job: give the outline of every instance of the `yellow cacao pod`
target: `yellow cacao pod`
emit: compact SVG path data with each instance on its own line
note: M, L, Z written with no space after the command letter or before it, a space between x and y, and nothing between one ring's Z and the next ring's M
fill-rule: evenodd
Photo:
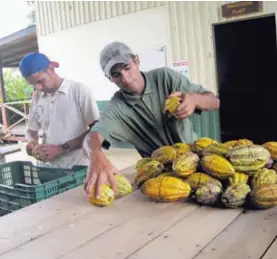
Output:
M115 175L115 179L117 186L117 196L124 196L132 192L133 189L131 183L125 176L118 174Z
M198 164L199 158L197 154L190 152L188 152L176 158L173 162L172 168L175 174L179 176L185 177L192 174L192 173L196 172Z
M267 142L263 144L264 149L265 148L270 152L271 156L271 157L273 160L277 160L277 142L273 141L269 141L271 142Z
M191 192L191 188L188 183L185 182L178 178L170 176L160 176L158 177L149 179L142 185L141 190L143 194L152 199L158 201L162 201L171 202L176 201L180 199L187 199L189 196Z
M195 151L200 154L205 147L211 144L217 143L218 142L210 138L206 137L204 137L197 139L194 143Z
M137 169L144 165L145 164L151 161L152 161L152 159L148 157L147 158L143 158L137 161L135 165L136 170Z
M255 144L250 140L246 139L239 139L237 140L231 140L224 143L225 144L231 147L235 147L247 145L248 146Z
M229 178L229 183L230 185L242 183L246 183L247 185L249 176L243 173L240 173L236 172L230 177Z
M152 159L158 161L163 164L165 165L172 164L173 160L176 158L176 150L171 146L163 146L157 149L152 152L151 157Z
M46 162L46 158L42 155L41 156L40 152L37 152L37 147L39 146L35 147L32 151L32 156L36 159L43 162Z
M244 146L245 145L250 146L254 144L253 141L246 139L240 139L238 140L237 140L233 147Z
M235 170L230 162L226 159L218 155L214 154L206 156L205 156L201 159L200 164L203 170L210 175L216 178L221 179L226 179L231 176L235 173Z
M134 178L134 183L139 187L147 180L151 178L155 177L161 173L163 173L162 172L164 168L163 164L155 160L153 160L143 165L136 170Z
M218 185L221 189L222 187L222 185L220 181L214 178L207 174L200 172L196 172L187 177L185 180L191 187L194 190L198 189L198 188L207 184L208 183L212 183Z
M224 142L224 144L232 148L233 146L234 148L234 146L237 141L238 140L232 140Z
M231 148L227 145L220 143L213 143L215 144L211 144L203 148L202 153L203 157L204 156L212 154L216 154L224 157L229 151Z
M237 184L233 184L227 187L223 194L222 195L221 199L223 204L227 207L230 208L237 208L243 205L246 201L248 194L252 193L251 192L250 186L244 183L239 183Z
M198 188L193 196L193 197L197 202L201 204L210 205L214 204L219 200L222 189L218 185L211 183L207 183L207 184L202 186Z
M176 96L172 97L169 97L166 99L163 111L163 113L168 113L172 115L173 114L176 112L180 104L180 98Z
M264 185L260 185L253 189L251 195L252 204L257 208L262 209L268 209L276 206L277 204L277 184L262 184Z
M276 183L277 181L277 175L275 171L271 169L263 168L255 172L252 178L251 183L252 187L255 188L259 185L272 183Z
M157 177L164 176L174 176L175 178L175 175L173 171L171 172L165 172L158 175Z
M173 145L172 146L176 151L176 157L177 157L191 151L191 149L189 145L184 143L176 143Z
M171 167L168 168L164 168L162 173L157 176L170 176L179 177L177 176L176 176L172 168L173 167L169 168Z
M114 201L115 197L115 195L113 191L108 184L103 184L101 190L100 197L96 198L95 195L95 186L92 185L88 199L88 200L90 203L101 207L108 206Z

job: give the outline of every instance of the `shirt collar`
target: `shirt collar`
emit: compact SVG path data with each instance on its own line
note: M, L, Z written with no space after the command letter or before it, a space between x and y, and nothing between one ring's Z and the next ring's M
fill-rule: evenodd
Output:
M61 84L60 86L55 94L58 93L63 93L67 95L69 91L69 84L68 84L66 79L63 79ZM42 96L45 97L51 94L47 93L43 93Z
M63 80L57 92L61 92L65 94L68 94L69 90L69 85L66 79L63 79Z
M140 100L143 96L148 95L154 92L153 85L149 78L147 74L147 72L141 72L141 73L145 80L145 88L142 94L143 95L138 95L130 94L121 90L121 92L125 100L130 103L134 103Z

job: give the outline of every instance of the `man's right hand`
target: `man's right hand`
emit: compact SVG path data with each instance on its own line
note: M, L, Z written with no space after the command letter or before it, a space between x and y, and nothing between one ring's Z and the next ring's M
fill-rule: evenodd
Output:
M114 175L118 173L118 171L111 163L106 157L104 153L101 151L96 151L96 150L90 154L89 160L89 164L86 178L84 183L84 187L87 194L88 195L90 194L91 190L91 188L95 188L95 194L96 198L100 196L102 185L105 183L111 185L112 189L116 194L117 188L116 183Z
M38 145L38 143L34 141L32 141L28 143L26 147L26 151L29 156L32 156L32 152L34 148Z

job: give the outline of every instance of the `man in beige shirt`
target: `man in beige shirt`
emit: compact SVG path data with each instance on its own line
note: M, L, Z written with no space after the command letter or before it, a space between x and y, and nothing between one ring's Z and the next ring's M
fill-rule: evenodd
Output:
M42 166L60 168L70 168L75 165L87 165L87 160L81 148L85 136L90 128L99 118L99 111L91 89L81 83L66 78L62 78L55 72L55 68L60 65L56 62L52 62L43 53L29 53L21 60L19 68L23 77L35 88L36 92L33 97L26 131L27 147L27 153L38 159L38 165ZM39 131L42 136L41 143L39 143Z

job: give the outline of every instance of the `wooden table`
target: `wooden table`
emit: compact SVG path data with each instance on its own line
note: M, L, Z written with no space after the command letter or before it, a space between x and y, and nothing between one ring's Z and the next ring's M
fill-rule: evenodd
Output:
M16 145L10 145L0 146L0 163L5 163L6 161L6 155L8 155L16 152L21 151L21 146L18 144L14 144Z
M245 213L240 209L216 209L183 202L167 203L156 203L146 198L137 190L132 194L117 200L112 206L101 208L88 204L82 186L75 189L7 215L0 219L0 259L52 259L56 258L71 259L119 259L123 258L140 259L259 259L277 259L277 209L254 211ZM126 168L125 173L135 169L131 168Z

